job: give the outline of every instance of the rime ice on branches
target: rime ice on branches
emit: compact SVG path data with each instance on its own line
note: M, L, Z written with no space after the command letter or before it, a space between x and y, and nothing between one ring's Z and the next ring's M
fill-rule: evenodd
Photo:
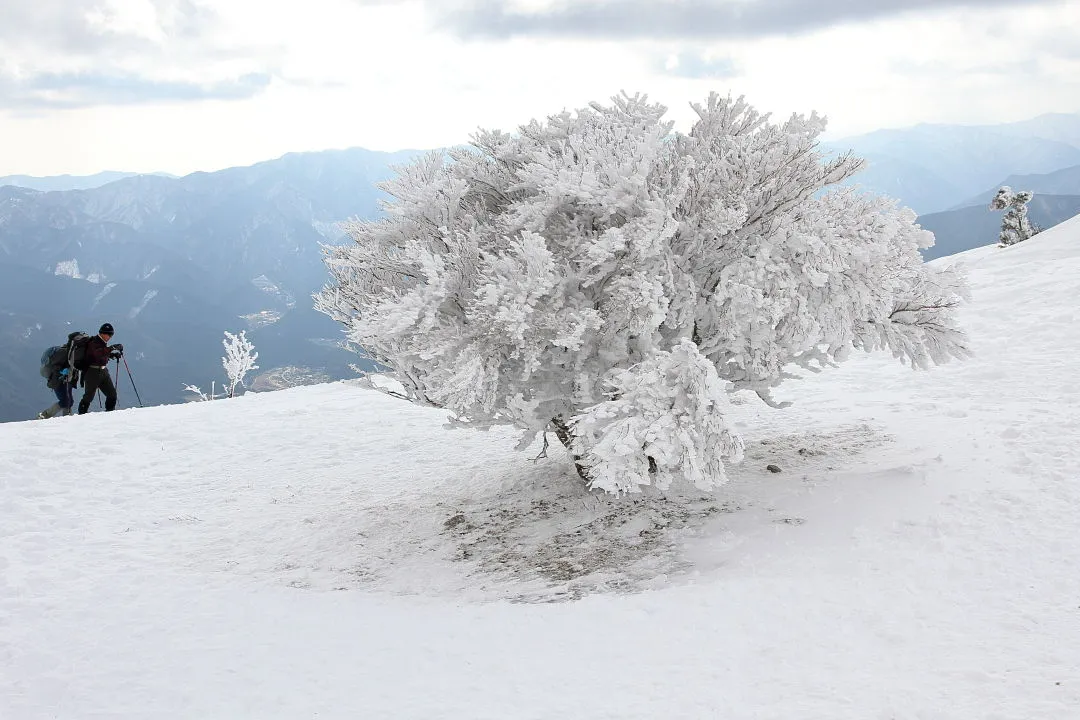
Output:
M237 385L244 385L246 374L260 367L254 363L258 357L258 353L254 351L253 343L246 338L246 331L241 331L238 336L226 331L223 343L225 354L222 358L222 363L227 379L227 397L234 397Z
M344 324L349 341L395 372L415 401L445 408L470 427L512 423L526 431L522 445L551 430L572 454L578 471L591 486L618 493L681 480L709 489L724 482L724 463L741 457L742 444L724 419L727 391L749 388L771 404L770 391L799 368L816 370L842 360L852 349L886 350L917 368L967 355L964 335L953 318L964 291L960 278L925 267L918 251L934 239L915 224L915 214L889 200L844 189L821 192L858 172L863 162L847 154L827 159L817 148L826 121L814 113L775 123L742 100L714 95L695 109L699 118L688 133L674 132L662 106L632 95L529 123L513 134L482 130L469 148L431 154L399 169L397 177L381 186L392 196L383 219L348 226L353 243L325 248L332 281L316 298L317 308Z

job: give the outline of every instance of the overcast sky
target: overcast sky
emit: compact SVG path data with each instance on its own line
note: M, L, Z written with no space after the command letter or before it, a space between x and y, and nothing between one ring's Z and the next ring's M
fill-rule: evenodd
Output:
M512 129L526 121L619 93L640 91L665 104L680 127L689 126L689 102L703 100L710 91L745 95L752 104L780 115L817 110L829 116L831 137L925 122L992 123L1026 119L1045 112L1080 112L1080 0L1042 2L1015 0L525 0L0 0L0 174L87 174L107 169L183 173L257 162L288 152L354 146L376 149L428 148L464 142L476 127Z

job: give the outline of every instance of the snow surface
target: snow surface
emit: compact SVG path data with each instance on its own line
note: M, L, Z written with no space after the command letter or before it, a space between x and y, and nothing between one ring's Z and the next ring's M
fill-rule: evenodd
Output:
M263 274L251 280L251 282L255 287L269 295L279 298L285 303L286 307L291 308L295 307L296 302L293 296Z
M57 276L66 276L75 279L81 279L81 276L77 260L73 259L58 262L53 273Z
M238 316L242 319L246 321L249 328L253 329L271 325L279 321L284 315L284 313L271 310L263 310L258 312ZM337 341L339 345L341 341Z
M618 500L582 492L561 450L515 452L513 432L444 431L442 412L415 407L354 382L291 389L230 400L0 425L0 718L728 718L922 720L945 718L1080 718L1080 331L1080 222L1079 217L1009 249L983 248L938 262L967 264L976 300L962 315L979 355L972 361L916 373L884 356L860 356L834 371L783 387L776 395L797 405L776 411L740 394L733 419L747 441L747 458L720 490Z
M91 306L91 309L96 308L100 301L114 289L118 285L114 281L106 284L103 288L95 297Z
M154 289L155 290L150 290L145 293L139 305L132 308L128 313L129 319L134 319L148 304L158 294L158 290Z

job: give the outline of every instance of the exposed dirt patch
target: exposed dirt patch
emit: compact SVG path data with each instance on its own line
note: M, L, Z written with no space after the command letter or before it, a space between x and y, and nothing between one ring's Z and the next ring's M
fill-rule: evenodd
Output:
M630 592L670 585L674 578L695 569L682 551L688 540L727 526L723 518L751 506L765 507L763 498L811 479L825 482L831 470L850 467L862 451L886 443L891 439L869 426L861 425L820 432L749 440L744 463L729 468L730 484L713 493L677 488L663 495L651 489L638 495L614 497L586 490L563 457L546 458L488 495L455 498L445 495L428 505L412 502L364 508L350 517L351 531L337 541L355 548L354 562L350 568L330 568L329 587L393 588L392 592L423 595L462 595L477 599L508 599L521 602L555 602L577 599L595 592ZM774 516L765 522L794 529L808 520L803 517ZM782 473L769 472L767 465L782 467Z

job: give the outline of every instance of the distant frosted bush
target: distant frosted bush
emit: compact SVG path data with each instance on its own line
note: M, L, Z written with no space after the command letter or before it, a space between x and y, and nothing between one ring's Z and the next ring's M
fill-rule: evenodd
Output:
M1012 245L1029 239L1040 230L1030 223L1027 216L1027 204L1033 197L1033 193L1029 191L1022 191L1014 193L1009 186L1002 186L990 204L990 210L1007 210L1002 219L1002 225L999 235L999 246L1003 247Z

